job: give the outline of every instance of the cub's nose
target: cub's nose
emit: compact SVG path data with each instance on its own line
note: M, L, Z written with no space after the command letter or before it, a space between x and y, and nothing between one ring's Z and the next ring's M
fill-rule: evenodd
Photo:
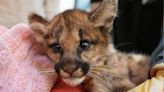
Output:
M76 71L79 67L78 64L74 63L76 62L70 61L72 62L63 62L62 66L61 64L61 69L66 72L71 74L72 73Z

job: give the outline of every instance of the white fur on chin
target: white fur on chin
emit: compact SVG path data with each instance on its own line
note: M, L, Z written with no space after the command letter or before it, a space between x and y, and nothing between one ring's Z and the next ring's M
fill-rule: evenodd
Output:
M85 78L86 77L76 78L71 77L69 78L64 78L63 81L69 85L72 86L76 86L81 83L82 83Z

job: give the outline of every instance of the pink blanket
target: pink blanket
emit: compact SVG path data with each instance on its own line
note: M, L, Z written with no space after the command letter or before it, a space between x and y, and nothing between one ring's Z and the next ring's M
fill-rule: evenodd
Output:
M53 69L54 65L47 57L42 51L43 51L43 47L37 43L35 41L32 35L32 32L29 26L25 24L19 24L10 29L8 29L2 26L0 26L0 92L49 92L53 85L56 79L56 76Z

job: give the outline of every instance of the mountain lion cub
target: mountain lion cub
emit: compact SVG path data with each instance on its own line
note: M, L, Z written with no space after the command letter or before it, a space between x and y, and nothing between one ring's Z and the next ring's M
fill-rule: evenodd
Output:
M118 5L117 7L118 0L103 0L99 7L94 11L90 13L85 12L80 10L68 10L55 16L51 21L49 21L38 15L33 13L29 16L28 20L31 27L34 33L36 40L44 46L47 54L52 61L56 62L55 69L61 79L66 83L73 86L79 85L83 86L86 92L125 92L130 89L134 87L142 82L146 79L147 75L149 57L145 55L142 55L130 53L128 54L122 53L116 50L111 42L111 37L109 33L112 29L113 21L117 15L117 11Z

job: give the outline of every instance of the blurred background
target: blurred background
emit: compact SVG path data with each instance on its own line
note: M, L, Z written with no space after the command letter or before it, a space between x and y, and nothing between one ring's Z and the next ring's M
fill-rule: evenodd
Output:
M116 48L121 51L126 52L137 52L147 54L151 54L158 44L160 40L163 35L163 0L119 0L119 11L118 16L115 21L113 31L112 29L113 40ZM11 27L19 23L27 23L27 15L31 12L35 12L50 20L53 16L68 9L74 9L74 8L83 10L88 11L92 11L99 5L102 0L0 0L0 25L6 26L10 28Z

